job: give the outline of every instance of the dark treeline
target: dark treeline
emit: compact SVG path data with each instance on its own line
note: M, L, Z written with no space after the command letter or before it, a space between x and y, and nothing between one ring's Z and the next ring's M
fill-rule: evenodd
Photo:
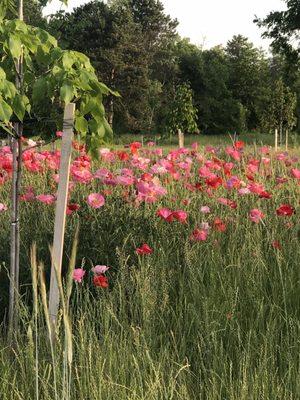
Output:
M72 13L59 12L46 21L40 15L42 8L34 1L30 1L35 5L27 10L27 18L30 23L42 25L56 37L62 47L83 52L88 56L102 81L120 93L120 98L106 98L106 109L109 121L116 132L158 132L162 134L170 131L169 117L176 101L183 88L192 94L197 116L198 129L205 134L252 130L269 131L286 126L290 128L299 127L300 113L299 101L300 97L300 83L299 62L296 56L287 57L287 47L282 52L274 36L274 52L271 56L256 47L246 38L240 35L234 36L225 47L218 46L205 51L177 35L176 30L178 23L165 13L162 4L156 0L111 0L106 3L99 0L93 1L75 9ZM255 21L267 29L265 35L276 26L276 21L270 22L271 15L265 21ZM195 132L195 125L191 124Z

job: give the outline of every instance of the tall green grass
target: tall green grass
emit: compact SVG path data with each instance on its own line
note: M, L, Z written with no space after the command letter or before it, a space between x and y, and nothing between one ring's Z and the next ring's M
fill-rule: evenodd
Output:
M254 196L239 198L237 210L228 209L199 192L189 194L180 183L170 186L170 195L156 206L144 205L137 208L123 202L118 188L101 210L92 210L83 204L79 214L68 218L64 264L67 272L69 263L73 264L72 251L74 232L80 219L76 264L90 270L92 264L107 264L111 266L109 274L110 289L92 288L92 275L89 271L83 284L74 284L69 302L65 292L65 320L62 315L53 354L51 350L43 300L44 292L41 279L32 286L38 288L38 295L33 294L31 284L40 264L45 263L46 279L49 266L49 246L53 230L53 208L35 203L22 203L22 306L21 310L22 326L13 348L8 347L3 333L0 348L0 400L56 399L106 400L298 400L300 396L300 279L299 224L297 216L292 217L293 227L286 228L287 219L276 217L275 210L277 205L287 201L297 207L299 200L299 186L291 182L281 189L275 190L272 200L258 199ZM227 233L214 232L206 243L192 243L189 238L194 227L205 219L198 211L201 205L210 205L214 214L228 222ZM155 210L161 206L186 209L189 214L189 225L165 223L155 216ZM7 265L9 222L7 213L0 214L0 260ZM250 208L260 208L267 214L263 224L255 225L247 218ZM72 200L84 199L89 192L101 189L95 181L92 187L78 186L72 196ZM72 363L66 362L66 333L66 320L72 330ZM275 176L288 174L285 167L273 160L273 177L266 183L267 187L274 185ZM35 180L34 186L39 193L49 191L47 173ZM137 256L133 249L145 242L155 250L151 256ZM29 250L33 242L37 242L37 263ZM282 245L282 250L273 249L271 242L278 239ZM6 201L9 195L9 184L0 190ZM32 183L32 175L24 174L24 185ZM191 198L191 205L182 207L182 199ZM1 301L5 304L4 285L1 294ZM1 273L2 283L5 275L5 267ZM219 195L226 195L221 188Z

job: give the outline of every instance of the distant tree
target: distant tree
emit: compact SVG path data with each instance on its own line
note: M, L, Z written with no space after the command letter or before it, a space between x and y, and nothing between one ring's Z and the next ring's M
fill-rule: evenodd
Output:
M42 11L43 7L47 4L47 0L25 0L23 5L24 21L28 24L45 29L47 25L47 21L43 16ZM17 14L18 4L19 6L19 0L1 0L2 4L9 2L10 6L9 10L7 13L7 18L11 19L16 18ZM0 11L1 9L1 3L0 5Z
M260 27L264 29L263 36L271 39L272 41L271 45L276 56L275 57L277 61L280 59L282 76L286 84L289 85L292 90L297 93L297 109L298 129L300 132L300 34L300 7L299 0L285 0L287 9L283 11L275 11L271 12L263 19L256 18L255 21Z
M79 51L85 52L89 57L99 77L112 87L117 89L121 95L120 99L115 99L111 96L107 99L106 106L109 116L109 122L121 131L134 131L149 130L156 123L159 107L153 107L154 102L158 105L163 101L165 90L171 83L175 67L175 62L172 53L172 45L176 36L175 28L176 24L164 13L162 4L157 1L111 0L106 4L101 1L93 1L75 9L71 14L59 13L52 17L50 23L51 31L56 36L63 47L72 47ZM156 95L156 103L152 96Z
M271 12L263 19L256 18L255 21L259 26L265 29L263 36L272 39L272 46L275 51L283 54L293 63L298 63L300 54L300 41L299 37L300 25L300 7L299 0L284 0L287 6L287 10L283 11L275 11Z
M180 79L184 82L190 82L194 95L194 102L197 112L200 128L204 133L221 134L227 132L231 132L244 130L245 120L243 111L245 111L240 102L233 98L232 94L228 87L229 85L229 69L226 54L222 47L217 47L210 50L203 51L199 48L185 40L178 42L178 53L179 73Z
M173 101L170 105L167 121L167 134L172 135L177 134L179 130L185 133L194 133L198 131L197 122L197 111L193 103L193 93L189 85L185 83L178 86L176 88Z
M248 39L240 35L234 36L232 40L228 42L226 49L226 53L228 61L229 71L229 89L232 93L233 97L242 104L246 111L247 123L247 127L251 129L257 127L259 120L259 115L258 104L267 83L264 74L266 71L264 54L256 48L253 45Z
M280 138L280 142L282 143L283 132L285 128L286 129L291 130L296 124L296 119L295 114L297 101L296 94L291 91L289 87L286 86L281 78L276 81L271 89L270 97L269 102L265 104L265 111L262 117L262 123L265 128L270 131L274 131L275 128L279 130Z

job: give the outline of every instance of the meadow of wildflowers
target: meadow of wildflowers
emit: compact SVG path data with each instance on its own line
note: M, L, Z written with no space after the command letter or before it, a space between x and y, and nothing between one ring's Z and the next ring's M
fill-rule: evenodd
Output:
M299 221L300 161L296 153L275 152L269 147L250 147L239 141L223 147L193 145L187 148L164 151L151 142L143 146L138 141L117 149L101 148L98 161L92 161L82 144L74 142L67 212L66 243L64 258L64 273L70 261L75 231L79 223L79 233L69 313L72 328L73 358L67 380L65 374L63 333L55 349L55 361L51 360L43 313L39 313L33 327L31 318L32 276L30 249L36 242L38 260L44 263L47 283L50 266L49 245L52 241L60 152L30 148L34 144L25 142L21 203L21 260L22 328L14 352L7 349L4 340L0 357L0 399L34 399L38 391L40 399L132 399L136 400L183 399L235 400L270 399L287 400L300 398L299 366L300 362L300 226ZM1 285L0 300L2 317L5 318L8 286L10 181L12 156L8 145L0 148L0 239Z

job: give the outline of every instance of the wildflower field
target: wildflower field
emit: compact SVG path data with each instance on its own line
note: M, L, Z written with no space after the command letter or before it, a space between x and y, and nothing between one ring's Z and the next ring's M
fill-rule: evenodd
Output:
M138 141L117 149L99 149L99 161L92 161L82 144L74 142L67 214L63 283L67 287L64 315L60 318L55 348L51 348L47 331L46 293L49 281L50 263L49 246L52 242L60 151L30 149L30 140L23 151L24 166L21 199L21 286L20 331L13 349L7 346L3 332L0 347L0 400L28 399L129 400L295 400L300 398L300 254L299 250L300 230L299 218L300 162L296 152L275 152L269 147L246 146L240 141L221 147L192 145L186 148L165 151L151 142L142 145ZM8 295L9 238L10 218L9 214L12 155L9 146L0 148L0 260L1 266L0 299L2 319L6 318ZM43 264L45 275L38 267Z

